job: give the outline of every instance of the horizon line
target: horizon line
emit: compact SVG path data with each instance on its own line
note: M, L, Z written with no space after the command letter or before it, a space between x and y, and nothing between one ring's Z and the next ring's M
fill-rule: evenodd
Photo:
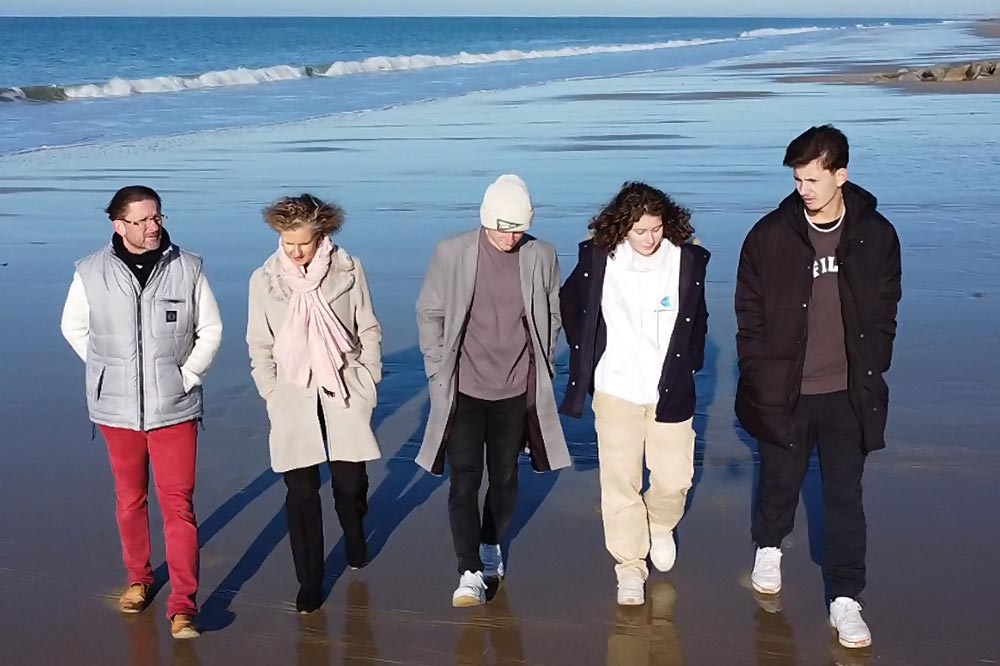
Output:
M0 18L268 18L329 18L362 19L391 18L416 19L438 18L527 19L578 18L617 19L659 19L682 18L721 19L735 18L772 19L873 19L996 20L1000 19L994 15L972 13L934 16L889 14L797 15L732 14L722 15L673 14L641 14L619 15L595 14L512 14L508 15L486 14L268 14L77 14L0 14Z

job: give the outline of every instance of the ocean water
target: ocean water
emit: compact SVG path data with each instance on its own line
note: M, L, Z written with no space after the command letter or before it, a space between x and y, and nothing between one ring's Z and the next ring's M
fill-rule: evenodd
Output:
M689 18L653 19L553 18L0 18L4 56L0 61L0 103L0 154L58 146L99 143L207 130L294 121L312 117L390 107L488 89L505 89L559 80L668 70L829 40L857 31L884 31L936 20Z

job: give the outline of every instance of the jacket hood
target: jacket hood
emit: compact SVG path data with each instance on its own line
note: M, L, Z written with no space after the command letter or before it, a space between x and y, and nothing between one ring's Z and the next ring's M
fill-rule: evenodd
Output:
M877 197L865 189L847 180L842 187L842 191L848 213L853 217L863 216L874 212L877 207ZM797 191L792 191L780 204L778 209L785 214L792 214L800 217L804 207L802 200Z

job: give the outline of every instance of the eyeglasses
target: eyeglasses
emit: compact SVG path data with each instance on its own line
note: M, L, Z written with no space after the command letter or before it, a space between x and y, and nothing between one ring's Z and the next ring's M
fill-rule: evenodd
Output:
M148 226L154 222L161 227L167 219L167 215L157 214L136 220L129 220L126 218L120 218L122 221L134 226Z

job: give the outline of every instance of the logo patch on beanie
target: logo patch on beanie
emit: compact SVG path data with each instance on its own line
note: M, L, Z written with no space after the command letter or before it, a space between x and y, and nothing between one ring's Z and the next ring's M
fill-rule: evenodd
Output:
M504 220L500 218L496 218L496 225L497 230L503 232L517 230L523 226L521 224Z

